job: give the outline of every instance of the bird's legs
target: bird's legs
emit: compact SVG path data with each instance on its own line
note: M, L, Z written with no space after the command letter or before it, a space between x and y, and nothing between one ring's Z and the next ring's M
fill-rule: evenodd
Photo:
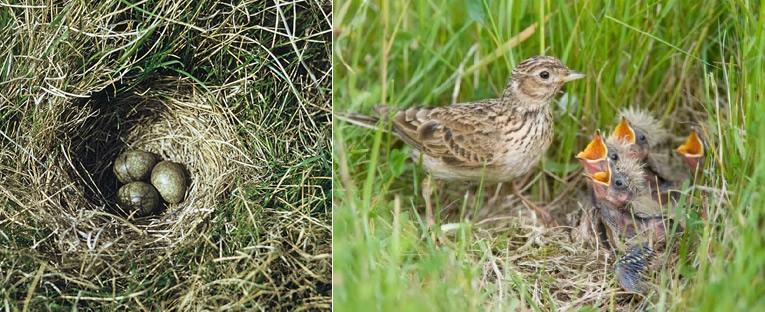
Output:
M485 187L485 192L487 196L488 194L488 201L484 204L489 207L493 207L497 204L499 200L502 195L502 189L503 185L504 184L500 183L499 184L491 185ZM477 189L476 194L477 196L479 192Z
M423 180L421 184L422 191L422 195L424 199L426 207L426 224L428 229L431 229L435 223L434 221L432 203L432 192L433 194L432 180L430 175L427 175Z
M555 221L549 213L549 212L538 206L524 196L518 191L518 187L514 184L513 189L514 195L521 199L521 202L529 209L533 210L542 220L545 225L549 226L553 226L557 225Z
M426 207L426 234L424 235L429 235L432 241L436 244L440 244L441 240L437 233L435 227L435 220L433 210L432 197L434 188L432 179L431 175L427 175L423 180L421 184L422 190L422 195L424 199Z

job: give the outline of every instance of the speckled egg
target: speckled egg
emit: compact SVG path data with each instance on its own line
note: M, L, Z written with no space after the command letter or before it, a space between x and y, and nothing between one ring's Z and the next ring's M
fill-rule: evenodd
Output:
M160 197L156 189L151 185L147 183L138 181L126 184L118 190L118 202L125 211L127 213L137 217L143 217L151 214L160 206Z
M151 183L158 191L161 197L168 203L174 204L182 202L185 196L186 191L188 187L188 178L184 169L181 165L168 161L161 161L153 168L151 175Z
M113 170L115 175L120 182L127 183L138 181L147 180L151 173L152 169L158 161L157 157L153 154L144 151L136 150L128 150L118 156L114 163Z

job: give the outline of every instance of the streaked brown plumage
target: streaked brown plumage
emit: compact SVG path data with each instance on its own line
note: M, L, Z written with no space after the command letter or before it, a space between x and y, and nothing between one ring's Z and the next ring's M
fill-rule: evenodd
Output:
M401 110L392 114L391 120L395 134L412 147L415 160L422 156L423 165L434 178L452 181L467 181L506 182L525 174L534 167L551 144L553 136L553 119L549 103L566 82L584 77L580 73L570 70L554 57L538 56L524 60L512 71L512 75L501 97L468 103L432 108L418 107ZM378 118L351 114L338 116L355 124L367 125L378 122ZM378 114L388 116L387 108L378 108Z
M433 108L418 107L401 110L390 114L385 106L376 108L378 115L391 120L395 134L412 147L413 159L422 159L422 164L429 174L423 182L423 196L425 200L428 226L434 225L432 207L430 177L448 181L464 181L498 183L510 181L529 172L539 161L552 142L553 134L553 121L550 103L566 82L582 78L583 74L569 69L556 58L547 56L536 56L524 60L513 69L510 79L501 97L473 102ZM353 114L337 114L338 119L366 127L375 127L380 118ZM547 224L552 220L549 214L521 197L525 204L536 211Z

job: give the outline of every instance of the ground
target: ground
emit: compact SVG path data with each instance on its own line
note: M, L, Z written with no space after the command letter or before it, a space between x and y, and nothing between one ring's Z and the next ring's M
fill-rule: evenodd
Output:
M440 184L439 227L444 233L440 244L424 233L424 203L419 195L423 169L408 158L409 148L383 130L361 129L334 119L333 239L334 245L333 300L337 311L351 311L372 307L380 311L393 310L600 310L711 310L762 307L764 242L760 234L765 204L756 183L765 179L765 166L759 161L763 148L761 120L763 96L763 33L765 7L757 3L728 2L716 3L674 1L655 3L625 1L464 1L377 1L335 1L333 110L337 113L352 112L371 114L375 105L386 104L394 107L437 106L499 95L513 66L526 57L539 54L558 56L569 67L586 73L586 79L569 84L554 105L555 142L532 174L516 183L526 197L552 211L562 226L545 227L511 195L490 203L483 197L463 197L464 186ZM630 298L620 292L611 274L613 258L601 249L572 239L568 220L578 213L578 197L583 187L581 173L573 157L596 129L610 130L620 109L633 106L652 111L675 136L682 136L694 125L703 131L709 148L703 179L685 195L678 209L689 226L651 278L651 291L644 297Z

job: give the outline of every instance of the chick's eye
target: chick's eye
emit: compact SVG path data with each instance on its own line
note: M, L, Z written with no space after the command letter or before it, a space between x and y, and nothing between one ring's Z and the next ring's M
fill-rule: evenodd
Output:
M615 181L615 185L618 187L620 187L624 186L624 181L623 181L620 179L616 179Z
M641 133L638 137L638 138L641 142L645 142L646 140L646 136L642 134Z
M618 156L616 153L611 153L613 154L609 154L611 155L609 156L611 160L616 161L617 161L619 157Z
M539 77L541 77L543 79L548 79L550 75L548 71L543 71L539 73Z

